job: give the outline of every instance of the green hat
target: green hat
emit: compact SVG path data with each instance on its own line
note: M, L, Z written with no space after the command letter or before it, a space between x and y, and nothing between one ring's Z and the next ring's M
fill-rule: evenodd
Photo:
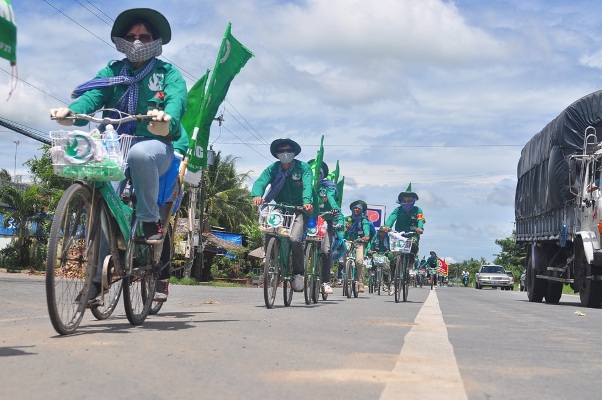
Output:
M111 40L114 37L122 37L127 33L126 30L131 21L135 19L141 19L148 22L158 32L163 44L167 44L171 38L171 30L169 22L167 20L162 14L155 10L147 8L137 8L124 11L116 17L111 32Z
M327 164L323 161L322 164L321 169L323 172L323 177L325 178L327 177L329 173L329 169ZM315 163L315 159L312 159L307 162L307 163L311 165L314 161Z
M381 225L378 230L378 232L385 232L385 226L383 225Z
M350 204L350 210L353 211L354 207L358 206L358 207L362 208L362 212L366 212L367 210L367 205L364 201L360 200L356 200Z
M294 149L295 155L296 156L301 152L301 148L299 144L289 138L284 138L286 139L277 139L272 142L270 146L270 151L272 155L276 158L277 158L277 153L275 152L279 149L278 148L288 144L289 145Z
M411 182L406 189L406 191L404 192L400 192L398 196L398 203L401 203L403 197L412 197L416 200L418 200L419 199L417 194L413 192L411 186Z

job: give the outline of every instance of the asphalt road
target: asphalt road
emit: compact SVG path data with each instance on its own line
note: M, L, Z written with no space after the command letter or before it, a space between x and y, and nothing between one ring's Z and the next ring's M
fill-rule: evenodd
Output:
M599 345L602 310L580 308L577 296L564 296L559 305L529 303L524 292L454 287L411 289L408 303L395 303L392 296L363 293L356 299L343 297L339 288L325 301L307 307L301 294L295 294L292 305L284 308L280 291L273 310L264 307L262 289L171 285L169 300L157 316L150 316L142 327L130 326L120 303L111 319L98 321L88 312L76 334L62 337L54 332L46 311L44 278L0 273L0 373L3 399L141 398L150 399L394 399L599 399L602 351Z

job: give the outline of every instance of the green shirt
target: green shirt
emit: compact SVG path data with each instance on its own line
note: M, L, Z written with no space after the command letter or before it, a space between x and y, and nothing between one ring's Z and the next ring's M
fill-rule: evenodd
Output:
M402 207L398 206L387 219L384 225L391 228L398 232L405 232L408 237L414 237L419 241L420 235L414 232L418 228L424 229L425 219L421 208L414 206L410 210L409 212L404 211Z
M319 213L324 213L333 210L337 210L338 212L336 219L337 224L344 224L344 219L340 209L337 201L335 188L330 186L322 185L318 189ZM322 217L324 220L331 221L335 220L335 216L328 214Z
M313 173L311 167L305 162L298 160L293 160L292 170L286 179L283 187L273 201L296 206L301 206L305 204L315 204L314 200L312 187L313 183ZM258 197L263 197L265 191L268 185L272 183L278 175L281 162L277 161L267 167L253 185L251 192L251 198Z
M180 122L186 108L187 92L185 81L178 70L173 65L157 59L154 68L138 84L139 91L136 112L141 114L146 115L149 109L158 108L152 102L159 102L164 112L172 117L169 127L169 134L165 137L154 135L148 131L148 121L136 123L135 136L155 137L161 139L167 138L175 142L179 139L182 133ZM89 114L102 108L116 108L119 101L127 89L127 85L114 85L106 87L88 90L68 106L73 113ZM133 77L145 67L133 71L130 61L124 60L120 61L112 61L103 69L99 72L95 78L106 78L118 76L125 62L129 72ZM87 121L77 121L76 125L85 126ZM163 93L163 100L156 97L157 93ZM106 116L110 112L105 112Z

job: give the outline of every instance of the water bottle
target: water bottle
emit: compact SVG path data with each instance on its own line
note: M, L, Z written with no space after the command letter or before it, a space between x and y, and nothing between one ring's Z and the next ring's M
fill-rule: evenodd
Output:
M116 162L119 165L121 165L121 154L120 145L117 132L116 132L111 124L107 124L105 128L105 145L109 159Z

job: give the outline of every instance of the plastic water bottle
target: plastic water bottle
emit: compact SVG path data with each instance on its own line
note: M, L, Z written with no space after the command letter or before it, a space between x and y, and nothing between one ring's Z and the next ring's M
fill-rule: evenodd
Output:
M105 128L105 145L109 159L113 160L119 165L121 165L121 154L120 145L117 132L116 132L111 124L107 124Z

